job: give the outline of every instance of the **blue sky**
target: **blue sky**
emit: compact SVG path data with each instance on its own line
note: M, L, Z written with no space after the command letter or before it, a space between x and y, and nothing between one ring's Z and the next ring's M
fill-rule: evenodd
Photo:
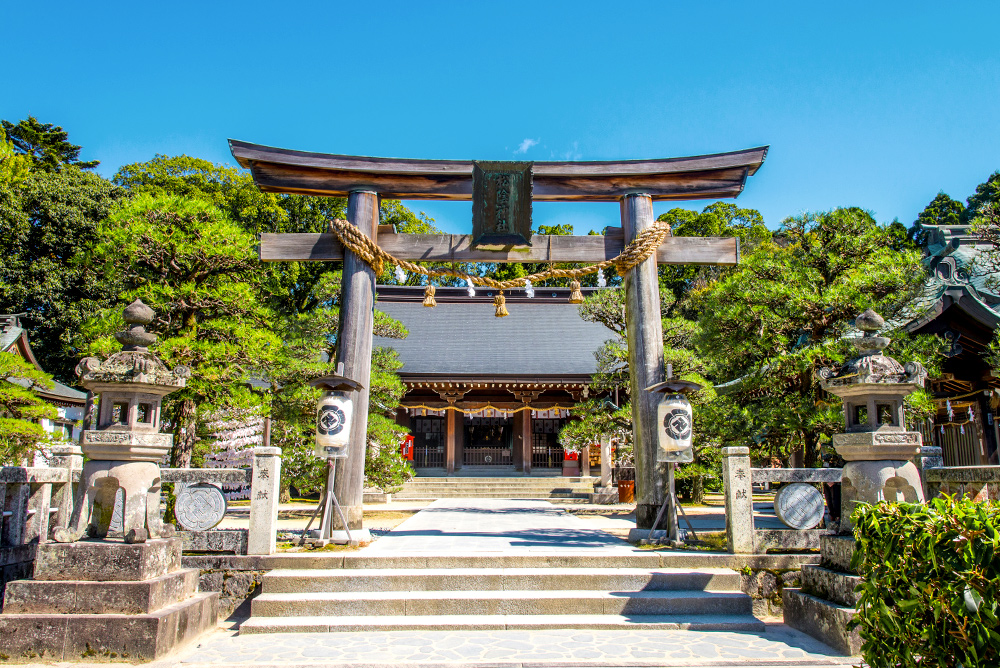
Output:
M736 202L760 210L772 228L788 215L851 204L872 210L879 220L909 223L940 189L963 200L1000 165L1000 3L795 2L524 3L508 2L392 2L4 3L0 28L0 119L17 120L29 114L65 127L86 158L102 160L100 171L109 176L122 164L180 152L234 165L225 141L228 137L289 148L336 153L419 158L593 160L672 157L771 145L767 161ZM535 223L574 223L577 234L618 222L618 205L610 204L535 204ZM472 225L469 203L413 202L450 232L465 232ZM658 203L657 214L678 204ZM700 209L706 201L680 204Z

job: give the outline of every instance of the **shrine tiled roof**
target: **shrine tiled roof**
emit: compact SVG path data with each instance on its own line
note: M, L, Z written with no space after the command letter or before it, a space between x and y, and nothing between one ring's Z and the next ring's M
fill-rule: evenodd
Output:
M19 314L0 314L0 353L8 353L18 355L41 370L31 351L27 338L27 333L20 323ZM36 392L44 398L55 404L61 404L82 405L86 399L86 393L67 386L57 381L53 381L53 387L49 388L36 387ZM10 382L26 387L31 386L28 381L17 378L9 378Z
M492 301L494 291L477 287L477 298L467 298L464 289L438 288L438 306L431 308L422 306L422 288L384 288L380 287L377 309L402 322L409 332L407 338L400 340L376 337L373 345L395 348L403 364L400 374L444 374L458 376L567 376L596 373L595 352L615 334L602 325L585 321L579 315L579 305L567 303L568 289L536 288L537 299L525 299L509 294L507 304L509 315L503 318L495 317Z

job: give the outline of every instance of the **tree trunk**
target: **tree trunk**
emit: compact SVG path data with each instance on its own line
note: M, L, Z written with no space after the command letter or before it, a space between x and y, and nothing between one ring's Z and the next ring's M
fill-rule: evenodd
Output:
M813 432L804 434L804 451L803 464L804 468L813 468L819 459L820 453L819 439L817 434Z
M692 479L691 503L698 505L704 504L705 493L704 486L704 476L698 475Z
M190 468L196 439L196 406L193 400L185 399L178 408L177 421L174 434L174 441L171 462L171 466L175 468Z

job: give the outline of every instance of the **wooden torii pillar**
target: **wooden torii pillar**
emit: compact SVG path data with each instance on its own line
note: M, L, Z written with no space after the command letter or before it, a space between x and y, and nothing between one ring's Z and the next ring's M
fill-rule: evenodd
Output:
M230 150L263 192L348 197L348 219L393 256L411 261L450 262L594 263L615 257L637 234L654 223L652 201L735 198L764 161L767 146L730 153L669 159L602 162L533 162L533 201L617 201L621 203L621 229L609 228L604 236L533 236L530 248L493 251L472 248L469 235L384 234L378 238L378 197L407 200L472 200L472 161L390 159L300 152L230 140ZM625 278L628 347L636 468L637 528L650 528L664 497L665 471L656 465L658 397L643 389L664 379L657 264L731 265L739 262L738 240L730 238L668 237L655 254L628 272ZM356 397L352 443L365 445L374 311L375 278L373 270L350 251L346 252L332 234L261 234L260 255L263 261L344 261L338 358L345 366L345 374L366 386ZM365 447L354 447L335 484L351 528L361 528Z

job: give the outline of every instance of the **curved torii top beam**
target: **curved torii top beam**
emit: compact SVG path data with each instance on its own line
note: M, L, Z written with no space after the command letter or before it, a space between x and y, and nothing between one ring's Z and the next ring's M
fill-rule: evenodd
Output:
M233 155L242 166L251 170L255 182L261 190L270 192L343 197L353 190L371 190L391 199L472 200L472 161L396 159L312 153L264 146L230 139L229 144ZM575 162L533 162L533 200L538 201L617 201L627 194L644 193L656 200L687 200L737 197L742 190L748 177L756 172L764 161L768 146L740 151L700 156L649 160Z

